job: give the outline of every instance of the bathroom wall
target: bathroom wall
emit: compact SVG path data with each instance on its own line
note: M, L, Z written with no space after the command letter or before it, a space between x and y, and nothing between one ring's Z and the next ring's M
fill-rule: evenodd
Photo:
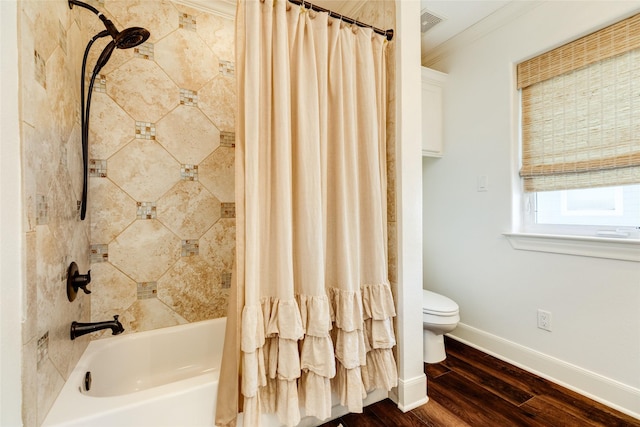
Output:
M234 24L232 19L167 1L105 1L98 6L120 29L135 26L147 28L152 33L148 41L134 49L116 50L99 76L91 107L89 216L91 225L92 320L100 322L118 313L127 333L226 316L235 240L234 171L235 82L234 69ZM88 62L94 61L104 42Z
M81 198L82 174L79 115L80 97L80 66L87 34L82 28L83 15L70 10L66 1L25 1L18 2L18 32L20 64L20 107L22 182L22 202L25 264L24 269L22 343L23 420L25 426L39 426L87 344L87 339L70 341L69 330L72 320L87 321L91 318L88 298L81 298L69 303L66 294L66 278L68 265L74 260L84 274L89 268L89 223L80 221L77 201Z
M514 64L613 22L637 10L638 2L610 1L520 3L529 10L519 11L500 26L494 24L489 33L480 38L465 38L465 43L452 42L436 62L428 65L449 74L444 97L444 158L423 160L424 182L424 287L449 296L460 304L461 325L453 334L461 336L473 344L491 347L495 353L619 406L640 416L640 265L636 262L517 250L513 249L502 233L512 231L512 202L518 190L517 165L518 149L517 126L517 93L514 87ZM552 311L552 332L536 328L537 308ZM476 180L479 175L488 176L488 191L476 192Z

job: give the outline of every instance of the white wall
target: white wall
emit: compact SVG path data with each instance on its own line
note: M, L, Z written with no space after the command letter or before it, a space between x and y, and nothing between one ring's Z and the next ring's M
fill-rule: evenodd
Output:
M20 186L21 167L20 162L20 141L18 107L17 3L13 1L1 1L0 6L0 38L1 42L0 53L0 127L3 131L0 135L0 350L0 426L17 426L22 424L21 417L21 346L22 284L23 270L21 217L22 201Z
M455 332L471 343L579 389L630 413L640 414L640 263L556 254L513 250L501 233L512 231L512 182L517 172L517 99L514 87L514 64L627 16L640 9L639 1L564 2L543 2L486 35L463 45L450 43L447 53L428 66L449 74L444 97L445 153L443 159L423 159L424 239L424 287L446 295L459 302L462 324ZM539 307L552 312L553 331L549 333L536 328L536 311ZM489 192L476 192L477 175L488 175Z

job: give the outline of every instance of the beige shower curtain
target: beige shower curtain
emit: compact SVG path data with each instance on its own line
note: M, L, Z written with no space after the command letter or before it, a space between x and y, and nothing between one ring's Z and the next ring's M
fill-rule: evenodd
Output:
M236 21L236 69L239 104L236 141L236 198L237 244L234 306L230 307L216 422L222 425L232 421L241 403L245 426L258 426L261 412L275 412L283 425L295 426L303 415L325 419L331 415L331 389L351 412L361 412L366 392L378 388L389 390L397 384L397 371L392 349L395 343L392 318L396 313L387 277L386 230L386 39L369 29L352 26L282 0L239 0ZM241 402L236 399L235 386L240 385Z

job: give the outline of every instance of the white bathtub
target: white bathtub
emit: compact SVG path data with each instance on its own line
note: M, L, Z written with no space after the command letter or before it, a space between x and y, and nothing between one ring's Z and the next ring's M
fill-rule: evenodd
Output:
M44 422L43 427L159 427L178 427L213 426L218 380L224 337L226 318L221 318L133 334L117 336L91 342L67 381ZM84 388L85 372L91 372L92 382L89 392Z

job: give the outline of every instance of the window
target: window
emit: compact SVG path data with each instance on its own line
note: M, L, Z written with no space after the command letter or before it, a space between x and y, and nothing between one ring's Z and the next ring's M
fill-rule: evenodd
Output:
M640 238L640 13L615 24L548 52L518 64L518 87L521 91L521 113L522 165L520 170L525 194L525 231L544 232L555 234L576 234L603 237Z

